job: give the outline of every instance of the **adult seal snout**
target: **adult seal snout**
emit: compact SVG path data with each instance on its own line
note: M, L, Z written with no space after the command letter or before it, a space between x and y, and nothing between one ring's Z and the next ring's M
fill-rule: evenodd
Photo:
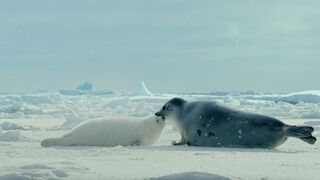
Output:
M316 138L312 134L315 128L308 126L292 126L284 123L277 119L267 116L258 114L243 112L226 107L216 102L208 101L204 101L188 102L180 98L173 98L166 103L159 112L155 113L156 116L159 116L165 119L172 119L175 123L181 135L181 140L173 145L187 144L193 146L227 147L260 148L273 148L278 146L285 142L288 137L294 137L300 139L306 143L313 144L316 142Z

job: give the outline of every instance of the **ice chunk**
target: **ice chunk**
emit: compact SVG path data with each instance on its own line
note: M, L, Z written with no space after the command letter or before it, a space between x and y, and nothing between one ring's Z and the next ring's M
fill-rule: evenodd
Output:
M7 180L27 180L44 179L56 179L57 175L56 177L52 172L26 172L22 173L11 173L3 175L0 176L0 179Z
M21 96L22 100L27 103L35 105L42 104L52 104L52 101L50 97L46 95L41 95L38 94L34 95L25 95Z
M282 101L294 104L296 104L300 102L311 103L320 103L320 91L316 91L308 90L310 91L305 91L293 93L289 94L279 98L278 101Z
M112 108L120 106L121 107L127 107L131 106L131 102L129 98L127 97L123 98L115 99L110 102L109 102L108 106L110 106Z
M1 126L3 130L24 130L24 127L15 123L12 123L7 121L3 123L2 122Z
M14 103L16 104L11 104L7 106L4 106L0 107L0 112L11 114L12 114L16 113L20 111L22 107L18 104Z
M63 170L53 170L52 173L53 173L58 177L68 177L68 173L67 173Z
M230 178L223 176L219 176L221 175L207 173L201 172L182 172L184 173L174 174L168 175L155 178L149 178L152 180L187 180L192 180L196 179L201 180L207 180L211 179L222 180L230 180Z
M0 127L4 130L40 130L40 128L29 125L23 126L16 123L11 123L13 122L5 121L7 122L2 122L4 123L0 124Z
M276 94L268 95L268 94L260 96L260 97L258 96L254 99L260 99L269 100L277 102L284 102L292 104L298 104L299 102L310 103L320 103L320 91L318 90L307 90L305 91L298 92L287 94Z
M20 131L8 131L0 135L0 141L6 141L10 142L14 141L12 142L23 141L29 141L29 139L25 137L20 134Z

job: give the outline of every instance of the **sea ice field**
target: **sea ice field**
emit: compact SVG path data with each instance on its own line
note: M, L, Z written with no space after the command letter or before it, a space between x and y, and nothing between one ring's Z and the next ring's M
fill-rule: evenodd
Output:
M167 123L159 139L155 144L148 146L123 146L107 147L87 146L42 148L40 143L43 139L62 136L67 133L74 127L82 122L104 117L117 116L143 117L150 116L157 112L166 101L174 97L181 97L189 101L202 100L217 101L226 105L243 111L259 113L275 117L289 124L314 126L315 130L314 134L319 140L320 134L320 91L307 91L292 93L221 92L214 92L206 94L153 94L142 85L132 92L118 92L104 91L77 90L73 91L50 92L44 91L26 94L0 94L0 180L27 179L145 179L257 179L261 180L274 179L320 179L320 145L318 141L313 145L309 145L298 139L290 138L282 145L273 150L263 149L216 148L181 146L171 146L173 140L179 141L180 136L174 124Z

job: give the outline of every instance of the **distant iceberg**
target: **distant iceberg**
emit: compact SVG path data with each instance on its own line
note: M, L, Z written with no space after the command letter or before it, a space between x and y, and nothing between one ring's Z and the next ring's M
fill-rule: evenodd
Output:
M142 81L134 90L132 93L132 95L137 96L153 96L153 95L147 88L144 82Z
M77 89L78 90L85 90L90 91L94 88L93 87L92 83L86 82L84 82L84 83L78 86Z
M97 90L99 91L93 90L93 86L92 83L86 82L84 82L84 83L78 86L76 90L60 90L59 93L63 95L109 95L114 93L113 91L109 90Z

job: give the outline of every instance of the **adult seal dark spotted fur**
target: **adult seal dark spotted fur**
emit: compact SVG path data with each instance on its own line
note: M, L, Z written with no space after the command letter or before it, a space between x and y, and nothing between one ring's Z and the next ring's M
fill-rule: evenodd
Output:
M308 126L294 126L288 125L275 118L263 115L238 111L224 106L216 102L208 101L202 101L188 102L180 98L174 98L165 103L165 104L159 112L155 113L155 115L167 120L168 119L172 119L175 123L181 135L181 139L179 143L173 142L174 145L186 144L192 146L223 147L248 148L274 148L280 145L286 141L288 137L292 137L300 139L306 143L313 144L316 142L316 138L312 134L315 128Z

